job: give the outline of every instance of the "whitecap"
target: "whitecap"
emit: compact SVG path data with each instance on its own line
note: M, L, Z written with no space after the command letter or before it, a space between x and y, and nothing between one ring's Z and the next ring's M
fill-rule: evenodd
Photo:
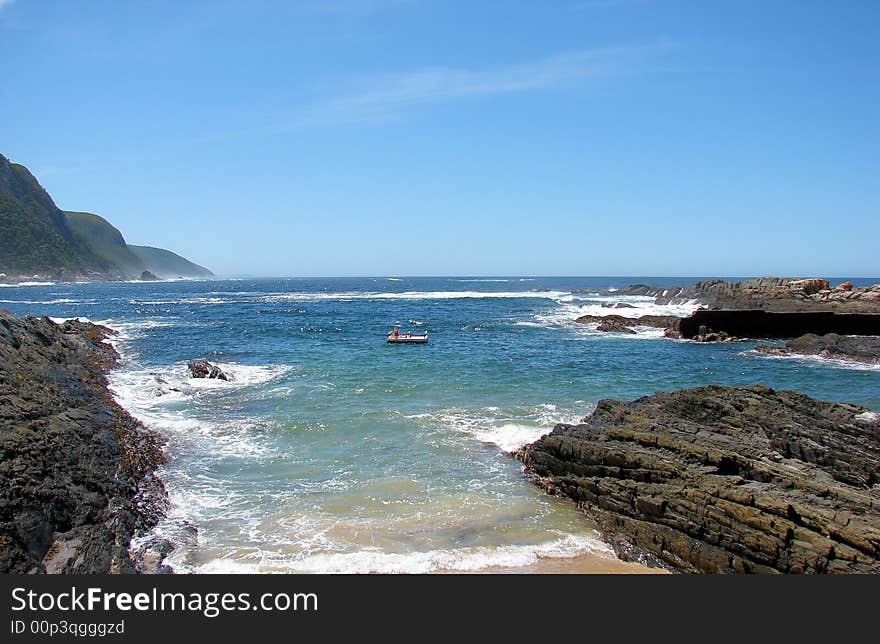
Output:
M324 293L301 292L268 294L261 300L267 302L300 301L316 301L333 300L338 301L361 300L431 300L454 299L543 299L558 300L562 298L571 297L569 293L558 291L518 291L496 292L472 291L408 291L406 292L346 292Z
M444 571L471 572L494 568L517 568L534 564L540 559L563 559L591 553L613 558L613 551L608 545L597 539L579 535L565 535L555 539L536 544L517 544L491 547L486 546L407 552L387 552L376 549L367 549L351 552L332 552L311 554L301 558L289 558L270 553L258 553L248 558L218 558L196 566L196 572L213 573L219 572L234 573L277 572L301 573L350 574L381 573L387 574L400 573L420 574Z

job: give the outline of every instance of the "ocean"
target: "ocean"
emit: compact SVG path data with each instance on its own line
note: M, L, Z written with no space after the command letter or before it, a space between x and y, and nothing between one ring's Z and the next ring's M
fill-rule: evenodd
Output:
M124 360L109 380L118 403L167 439L168 462L160 471L171 501L168 515L154 531L177 545L167 562L178 572L379 572L532 571L543 563L590 559L598 567L615 559L588 519L568 501L547 496L523 476L522 467L509 452L540 437L560 422L574 422L590 413L601 398L630 399L660 391L710 384L768 386L799 391L823 400L852 402L880 411L880 369L825 360L774 357L754 352L755 341L703 344L662 338L662 330L645 328L632 335L602 333L573 320L583 314L688 314L697 305L656 306L649 298L571 294L573 289L608 290L639 282L661 286L684 285L695 278L584 277L264 279L114 283L44 284L0 287L0 306L15 313L86 318L120 331L113 342ZM190 379L186 364L201 357L214 362L235 379L231 382ZM385 337L395 323L404 331L431 333L428 345L387 345ZM615 311L617 302L634 307Z

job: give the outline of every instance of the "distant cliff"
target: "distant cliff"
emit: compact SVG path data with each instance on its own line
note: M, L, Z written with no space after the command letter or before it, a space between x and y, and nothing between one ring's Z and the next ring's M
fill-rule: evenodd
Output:
M206 278L214 275L211 271L167 250L146 246L139 246L127 244L121 232L105 219L92 213L64 211L68 222L75 235L99 256L111 262L130 278L135 279L140 278L145 271L163 279L174 278Z
M206 278L214 276L213 272L186 259L168 250L147 246L128 245L129 249L144 262L150 272L163 279L168 279L178 277L193 278Z
M213 277L212 272L169 251L145 246L129 246L119 230L101 217L90 213L61 211L30 171L23 165L13 163L0 154L0 283L37 279L55 281L139 279L146 272L162 278L196 278Z

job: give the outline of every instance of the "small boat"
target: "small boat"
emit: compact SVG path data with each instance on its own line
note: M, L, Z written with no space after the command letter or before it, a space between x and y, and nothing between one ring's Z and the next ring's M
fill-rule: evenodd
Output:
M387 337L387 342L391 344L424 344L428 342L428 334L427 330L423 335L414 335L411 333L400 333L398 327L394 327L394 329Z

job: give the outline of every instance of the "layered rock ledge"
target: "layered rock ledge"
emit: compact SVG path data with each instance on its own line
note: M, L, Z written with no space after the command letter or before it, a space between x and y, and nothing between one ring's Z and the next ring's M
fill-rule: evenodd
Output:
M779 312L818 311L834 311L844 313L880 313L880 284L864 287L857 287L848 281L833 286L824 278L798 278L760 277L734 282L719 280L700 281L686 286L658 287L641 284L635 284L615 291L598 291L599 296L623 296L630 295L652 297L657 305L676 304L697 301L712 309L745 310L763 309ZM585 293L590 291L576 290L575 293Z
M106 374L119 360L115 350L102 340L114 333L105 327L73 321L58 325L46 318L18 317L0 308L0 573L121 573L166 571L157 560L149 565L128 551L132 537L154 526L165 510L166 496L155 471L164 458L160 439L121 408L107 390Z
M622 318L598 330L622 331L621 327L639 325L664 326L667 336L702 341L725 341L740 338L790 338L807 334L880 335L880 284L856 288L850 281L833 286L823 278L796 279L772 277L763 277L734 282L719 280L702 281L683 287L661 288L638 283L616 291L599 291L599 295L653 297L656 305L698 303L702 307L686 318L674 318L674 322L663 324L662 320L642 321L638 318ZM578 322L593 323L598 316L583 316ZM646 316L642 320L662 316Z
M545 491L570 498L594 520L619 555L683 572L722 573L815 573L880 572L880 414L853 405L822 402L794 392L776 391L762 386L731 388L712 386L651 395L631 402L601 400L594 413L577 425L558 425L550 434L517 452L528 473Z

